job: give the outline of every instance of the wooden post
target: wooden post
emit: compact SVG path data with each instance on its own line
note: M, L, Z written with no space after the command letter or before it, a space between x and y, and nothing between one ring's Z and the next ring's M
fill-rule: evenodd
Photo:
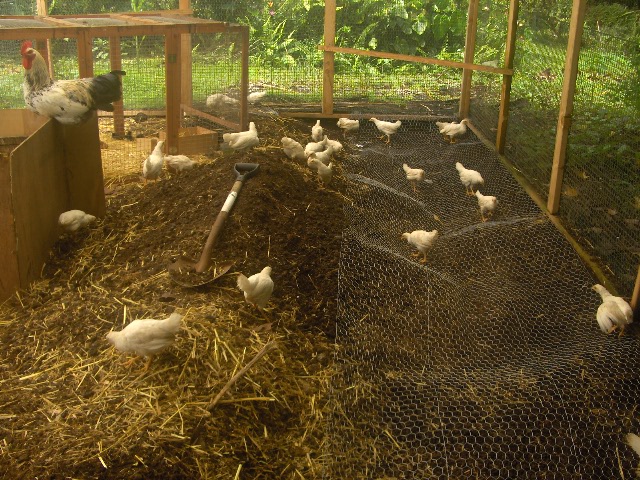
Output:
M323 60L323 81L322 104L322 114L333 114L334 63L335 52L324 51ZM336 0L325 0L324 35L324 45L333 47L335 44L336 18Z
M180 77L180 56L181 52L180 43L180 34L176 33L171 29L165 35L165 66L166 70L165 74L166 78L166 139L165 152L172 155L179 153L178 149L180 122L180 102L181 98Z
M570 25L568 44L565 65L562 91L556 137L547 208L551 214L558 214L566 156L566 149L573 110L573 101L578 70L578 62L587 0L573 0L572 15Z
M501 91L501 98L496 140L496 148L499 154L503 154L505 149L509 110L511 85L512 83L512 75L503 75L503 79ZM512 69L515 52L517 24L519 5L519 0L511 0L510 5L505 55L505 68Z
M248 130L248 99L247 99L249 92L249 50L250 36L249 27L245 26L241 31L241 77L240 100L240 116L239 120L240 126L240 130L244 131Z
M193 103L192 78L192 43L191 34L181 34L181 103L187 106L191 107ZM179 10L191 10L191 0L179 0Z
M92 38L88 31L80 31L76 39L77 43L78 62L79 70L79 78L86 78L93 77L93 65Z
M469 0L468 17L465 45L464 62L473 64L476 40L479 0ZM470 107L471 84L472 80L473 70L463 69L461 88L461 93L459 109L459 119L463 119L469 117Z
M54 78L54 72L53 65L51 57L51 42L50 38L45 40L36 40L36 48L43 57L48 67L50 76L52 78ZM47 9L46 0L37 0L36 3L37 11L37 15L42 16L48 16Z
M111 70L122 70L121 51L120 37L109 37L109 46L110 66ZM113 127L116 134L123 137L125 134L123 99L113 103L114 107L113 118ZM123 82L126 82L126 77L123 77Z

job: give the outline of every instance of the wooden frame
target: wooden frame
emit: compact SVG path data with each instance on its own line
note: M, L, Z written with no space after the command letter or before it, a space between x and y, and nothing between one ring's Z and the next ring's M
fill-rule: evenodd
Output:
M192 107L191 78L191 34L224 33L240 33L242 52L240 114L240 123L217 122L224 126L240 131L248 128L248 92L249 26L191 17L190 0L180 0L181 9L177 10L103 14L63 15L47 16L45 0L38 0L39 16L0 16L7 27L0 29L0 40L22 40L26 37L35 39L44 50L44 56L51 62L48 44L51 39L74 38L77 42L79 72L81 77L93 77L93 58L92 47L93 37L108 37L112 69L121 69L120 38L124 36L157 35L165 37L166 84L167 98L167 133L166 148L168 153L177 153L181 105ZM121 102L114 105L114 129L117 134L124 135L124 114ZM10 27L11 20L32 20L39 25L27 28L23 26ZM92 19L111 19L114 25L92 24Z
M470 0L468 10L468 19L465 43L464 58L464 64L473 64L476 40L479 0ZM460 102L459 109L459 119L463 119L469 117L470 105L471 86L472 80L473 70L465 67L462 74Z
M496 149L498 153L503 154L505 149L510 99L512 76L505 75L502 82L500 107L496 139ZM518 13L519 9L519 0L511 0L509 12L507 36L505 51L505 67L512 69L514 60L515 52Z

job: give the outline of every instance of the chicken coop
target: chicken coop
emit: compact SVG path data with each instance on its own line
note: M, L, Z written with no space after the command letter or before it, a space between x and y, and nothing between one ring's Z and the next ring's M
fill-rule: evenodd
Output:
M142 478L505 479L630 479L640 472L639 358L640 232L639 14L633 7L591 0L437 0L429 3L410 0L209 1L83 2L22 0L0 5L0 50L5 70L2 109L23 108L20 41L34 39L54 79L73 79L124 69L123 98L111 112L97 111L106 213L94 226L58 238L42 260L39 278L2 303L0 374L0 471L4 477ZM178 334L142 371L105 337L138 319L164 319L177 312L184 316ZM212 269L206 283L186 287L169 274L171 265L200 253L221 211L229 215L211 253L229 272ZM156 182L141 181L142 163L158 140L165 140L165 155L184 154L196 161L190 170L163 173ZM598 283L636 309L634 321L614 331L605 324ZM269 266L275 287L265 308L253 306L237 279L263 271ZM222 135L246 130L251 121L260 141L235 152ZM427 246L406 241L418 230L432 235ZM285 137L300 144L299 157L284 150ZM318 152L326 156L329 176L319 175ZM235 183L247 167L256 168L239 190ZM342 118L360 121L350 132L337 125ZM458 135L442 135L443 123L460 129ZM490 210L483 210L482 195L496 199ZM465 183L463 172L478 174L474 183Z

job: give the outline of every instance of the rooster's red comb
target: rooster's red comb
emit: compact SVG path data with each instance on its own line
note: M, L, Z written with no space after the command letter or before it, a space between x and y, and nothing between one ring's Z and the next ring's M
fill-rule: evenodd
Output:
M24 41L21 47L21 54L25 54L27 49L32 48L33 48L33 45L31 41L27 40L28 41Z

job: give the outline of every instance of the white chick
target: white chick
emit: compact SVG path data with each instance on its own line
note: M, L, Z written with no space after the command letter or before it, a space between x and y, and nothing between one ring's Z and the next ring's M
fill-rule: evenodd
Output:
M405 163L403 166L403 170L405 171L407 180L411 183L414 192L418 191L416 187L418 182L424 181L425 177L425 173L423 169L415 169L410 167Z
M70 210L59 215L58 224L67 232L74 232L86 226L92 222L95 221L96 217L92 215L88 214L81 210Z
M317 142L321 141L323 138L323 129L321 125L320 124L320 120L317 120L316 124L312 127L312 139Z
M309 157L309 158L313 157L316 158L326 165L328 165L331 161L334 151L333 147L329 146L325 149L325 150L317 152L313 152Z
M312 153L322 151L325 149L328 143L328 136L325 134L323 140L319 142L309 142L305 147L304 152L306 157L310 156Z
M259 144L258 133L254 122L250 122L248 131L233 133L227 133L223 134L223 143L220 148L226 149L241 150L249 148Z
M213 94L207 97L206 102L206 106L215 110L218 110L222 108L226 108L239 105L239 100L230 97L224 94L218 93L217 94Z
M337 121L337 126L343 130L343 136L346 137L346 132L354 132L359 130L360 125L359 120L356 119L354 120L346 118L339 118L338 123Z
M592 289L600 294L602 302L597 311L596 318L601 330L605 333L610 333L619 328L621 336L625 328L633 322L633 312L630 306L625 300L620 297L614 296L603 286L599 284L595 284Z
M640 437L638 437L638 435L632 433L628 433L625 438L625 439L627 443L633 450L639 457L640 455Z
M465 186L466 192L469 195L474 195L474 187L476 188L480 185L484 185L484 180L479 172L470 169L466 169L459 161L455 165L459 175L461 183Z
M329 163L329 165L326 165L321 161L317 159L310 156L308 160L308 166L314 170L317 170L318 175L318 179L323 186L327 186L331 182L333 173L333 163Z
M467 130L468 119L463 119L460 123L452 122L435 122L440 132L449 143L456 143L455 137L461 136L465 134Z
M343 149L343 145L338 141L337 140L327 139L327 145L333 147L334 151L334 153L338 153Z
M143 176L145 184L146 184L148 180L157 180L161 174L164 160L164 155L162 151L164 141L160 140L157 143L152 152L145 160L143 164Z
M172 173L178 173L193 168L195 162L188 157L184 155L165 155L164 160L168 170Z
M265 97L267 92L265 91L259 91L261 92L256 92L250 93L247 97L248 102L252 104L258 103L259 102Z
M381 138L382 138L386 135L387 139L386 143L390 143L390 139L391 135L396 133L401 125L401 121L399 120L395 122L390 122L379 120L376 118L371 118L370 121L374 122L377 128L380 132L384 134Z
M403 233L402 238L407 240L409 244L415 247L419 253L411 254L414 256L424 255L420 262L424 264L427 262L427 253L433 246L439 235L437 229L430 232L423 230L416 230L410 233Z
M174 342L175 336L179 330L183 316L175 312L167 318L163 320L147 319L141 319L135 320L130 323L122 330L118 332L109 332L106 337L109 342L118 350L124 353L135 353L136 355L149 357L145 367L146 372L154 355L158 354L167 348ZM129 363L136 360L134 358Z
M300 143L291 138L287 137L283 137L281 140L284 153L288 156L286 157L296 160L304 160L307 158L304 152L304 149Z
M492 216L497 206L498 202L497 198L494 196L483 195L479 190L476 190L475 194L478 200L478 204L480 208L482 221L486 222L490 216Z
M254 274L247 278L243 273L238 274L237 285L244 293L245 300L249 303L259 308L264 308L267 304L272 294L274 287L274 283L271 277L272 268L267 266L262 269L261 272Z

